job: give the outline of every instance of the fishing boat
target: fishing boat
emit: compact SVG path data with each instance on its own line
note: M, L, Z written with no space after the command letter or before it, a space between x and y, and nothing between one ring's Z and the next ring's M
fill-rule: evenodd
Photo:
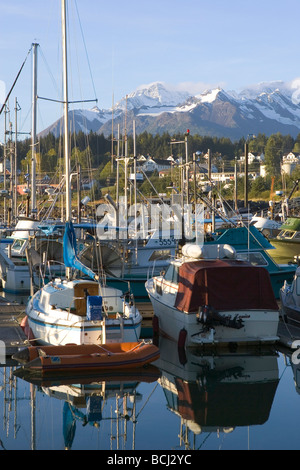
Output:
M148 238L135 240L131 239L116 241L115 240L105 241L101 240L92 245L86 241L85 247L80 254L80 260L86 265L97 271L97 262L101 258L101 269L105 272L107 285L113 287L120 289L124 292L128 290L128 283L130 283L133 295L137 301L149 301L148 296L145 290L145 284L148 272L154 270L153 274L157 274L168 266L170 259L175 257L177 246L177 242L171 232L166 234L160 231L156 231Z
M278 307L267 270L236 258L235 251L229 245L217 246L214 257L210 254L210 259L203 258L203 247L195 245L184 245L183 250L183 256L171 262L165 274L151 278L146 283L146 289L152 303L154 312L154 328L164 335L173 339L182 347L201 345L235 346L241 344L252 344L273 343L278 340L277 332L279 319Z
M271 218L267 216L267 217L260 216L256 215L254 215L251 220L251 225L253 225L265 235L268 239L273 238L275 238L279 233L281 231L282 221L278 221Z
M78 257L77 241L72 219L71 202L70 153L69 149L68 96L66 19L66 1L62 0L62 29L63 61L64 107L64 150L65 172L65 213L66 221L63 242L63 257L66 270L65 278L57 278L47 284L37 291L30 299L26 307L26 313L30 332L39 343L46 345L64 345L69 343L82 344L96 343L95 344L117 341L122 342L130 342L139 340L142 318L132 301L127 302L121 290L108 287L100 279L98 275L82 263ZM82 273L80 278L75 277L76 272Z
M271 245L276 249L272 251L271 255L277 263L290 263L294 261L294 257L300 255L300 217L288 217L286 221L282 225L279 234L275 237L270 238Z
M87 371L104 370L125 369L132 369L135 367L141 367L154 361L159 358L159 351L158 347L151 343L143 341L136 342L116 343L100 345L73 345L42 347L37 347L31 346L27 350L16 353L13 358L14 359L24 363L24 367L33 371L45 373L49 372L68 371Z

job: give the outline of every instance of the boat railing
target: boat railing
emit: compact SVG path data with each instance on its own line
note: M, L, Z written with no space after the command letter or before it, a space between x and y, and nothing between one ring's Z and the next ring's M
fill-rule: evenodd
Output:
M155 263L161 259L159 257L154 260L152 265L150 266L149 267L147 271L147 281L155 276L156 270L157 268ZM168 259L169 263L170 263L176 259L178 257L170 254L169 258ZM160 274L164 274L165 273L165 269L163 267L160 272ZM162 260L163 258L166 262L167 260L163 257L162 255Z

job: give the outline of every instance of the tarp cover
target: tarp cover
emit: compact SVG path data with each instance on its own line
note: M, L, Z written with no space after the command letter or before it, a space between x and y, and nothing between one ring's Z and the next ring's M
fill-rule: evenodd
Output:
M278 310L278 306L273 291L268 271L262 267L255 267L245 262L234 260L200 260L202 261L189 262L183 263L179 268L179 287L175 303L175 307L180 310L186 312L197 312L200 306L209 305L219 311L225 310L258 309L273 309Z

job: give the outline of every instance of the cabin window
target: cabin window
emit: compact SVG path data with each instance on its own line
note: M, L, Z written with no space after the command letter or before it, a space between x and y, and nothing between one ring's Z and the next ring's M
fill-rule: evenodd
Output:
M300 232L296 232L295 237L294 235L295 240L296 238L299 239L300 237Z
M264 257L261 252L245 252L243 253L238 253L237 256L238 258L249 262L254 266L267 266L268 264L267 260Z
M282 234L283 237L286 238L293 238L293 237L295 233L294 231L284 231Z
M170 258L171 256L171 250L154 250L149 258L149 261L165 260Z
M164 280L174 283L177 283L178 281L178 268L172 264L171 263L168 267L164 276Z
M12 247L12 249L16 251L21 251L21 250L25 243L25 240L17 239L13 242Z

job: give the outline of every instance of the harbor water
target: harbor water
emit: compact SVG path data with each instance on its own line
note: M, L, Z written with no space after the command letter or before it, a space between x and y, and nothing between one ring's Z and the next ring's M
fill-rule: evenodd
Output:
M148 450L152 451L193 452L199 450L295 450L300 448L300 369L296 354L280 352L276 349L213 353L195 351L179 352L176 344L160 337L159 342L161 355L158 361L144 369L112 374L72 376L67 374L57 377L24 376L18 365L9 363L2 365L0 372L0 397L2 420L0 447L7 450L101 450L113 452Z

